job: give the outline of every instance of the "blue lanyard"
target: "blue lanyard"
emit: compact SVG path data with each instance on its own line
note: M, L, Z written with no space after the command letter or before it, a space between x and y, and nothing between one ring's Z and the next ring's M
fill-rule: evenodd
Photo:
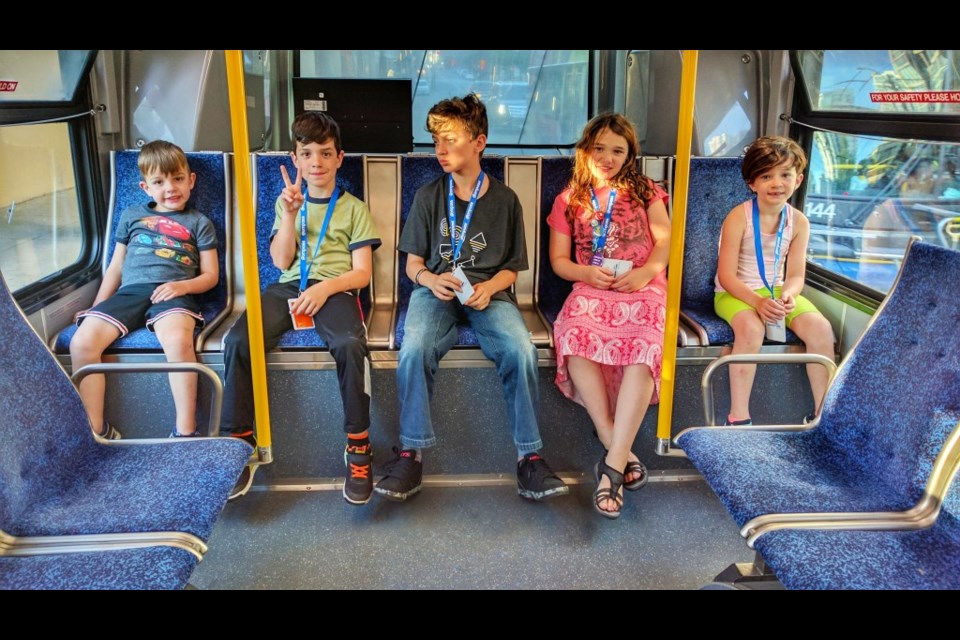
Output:
M612 217L612 213L617 193L615 189L611 189L609 195L602 225L599 236L595 236L593 240L593 249L595 255L601 254L605 246L608 232ZM591 199L594 210L598 212L601 209L594 189L591 186L590 191Z
M461 252L463 244L479 195L485 175L483 171L481 171L467 208L463 221L459 239L455 241L456 212L455 203L454 182L452 173L448 175L448 217L449 229L453 251L453 262L455 266Z
M772 299L774 296L774 287L767 281L761 241L761 231L759 217L759 208L756 196L752 203L752 210L754 234L756 258L760 277L770 292ZM775 243L774 256L774 271L773 278L775 286L778 272L783 234L786 219L788 212L785 204L781 215Z
M307 257L309 250L307 235L307 209L308 203L305 196L300 212L300 293L304 292L307 285L309 273L315 260L318 255L339 196L339 187L335 186L329 202L319 235L317 245L312 257L308 264Z

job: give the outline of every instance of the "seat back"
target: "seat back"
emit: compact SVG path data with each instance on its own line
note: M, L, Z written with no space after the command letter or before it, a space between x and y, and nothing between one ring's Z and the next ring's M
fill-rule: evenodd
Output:
M443 171L434 155L411 155L403 158L401 165L401 218L397 233L400 237L416 193L418 189L443 175ZM406 275L406 253L401 252L399 256L397 291L397 318L394 331L394 347L399 348L402 343L407 308L414 284ZM485 155L480 162L484 172L500 181L504 181L504 161L502 157L491 157ZM458 327L459 336L457 346L475 346L479 344L472 328L462 325Z
M902 496L905 503L915 503L922 495L934 461L960 417L960 311L951 296L945 295L944 286L960 277L960 253L918 241L910 247L897 281L861 338L842 363L824 401L818 432L846 453L846 458L873 474L889 493Z
M733 331L727 323L715 315L713 310L714 290L714 278L717 271L719 242L722 225L727 214L734 206L750 198L751 194L741 175L741 160L737 158L695 158L691 160L686 224L681 295L681 309L700 324L706 331L711 345L733 342Z
M289 153L276 152L272 153L256 153L254 159L254 172L256 219L256 236L259 279L261 291L278 280L282 272L273 263L270 253L271 233L276 215L276 201L284 186L279 167L285 166L291 179L296 175L296 168ZM359 199L364 200L363 157L358 155L346 155L337 174L337 185ZM295 331L291 329L280 338L279 348L326 348L325 343L315 331ZM361 293L361 305L365 314L369 309L369 291L365 288Z
M232 180L227 155L221 152L191 152L186 154L191 170L197 177L188 205L208 217L214 225L218 242L219 281L214 288L196 296L206 323L201 336L200 342L227 313L232 297L231 271L228 267L231 247L229 242L232 205ZM103 264L104 271L109 264L115 250L117 229L123 210L150 202L150 198L139 186L141 178L137 162L139 150L113 151L111 155L112 177L111 203ZM121 337L110 346L111 351L151 350L162 351L161 347L155 335L144 327ZM55 345L57 353L68 353L69 343L76 330L75 325L65 329L57 338Z
M550 228L546 221L552 209L555 199L568 185L572 176L573 164L572 157L544 157L541 164L540 199L541 205L540 209L541 241L540 245L538 295L540 309L544 316L552 326L572 288L572 283L557 276L552 269L549 256Z
M0 273L0 324L4 332L0 347L0 436L5 444L0 449L0 530L10 531L29 504L50 496L69 494L73 483L64 471L83 458L94 445L94 438L79 396L68 377L19 309Z

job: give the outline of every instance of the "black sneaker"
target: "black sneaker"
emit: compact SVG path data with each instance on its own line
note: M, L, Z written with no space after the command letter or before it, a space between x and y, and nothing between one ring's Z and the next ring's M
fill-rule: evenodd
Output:
M402 502L420 491L422 486L422 463L416 460L416 451L412 449L399 450L395 446L393 450L396 456L385 464L384 468L385 476L377 483L375 491L391 501Z
M348 445L344 452L344 462L348 472L343 487L343 497L349 503L355 505L363 505L370 501L373 492L372 471L372 447L368 444L362 447L352 447Z
M539 501L568 494L570 490L565 484L550 468L540 455L536 453L527 453L518 464L517 472L518 482L518 492L521 497L532 500Z
M729 416L725 419L724 426L750 426L753 424L751 418L740 420L730 420Z

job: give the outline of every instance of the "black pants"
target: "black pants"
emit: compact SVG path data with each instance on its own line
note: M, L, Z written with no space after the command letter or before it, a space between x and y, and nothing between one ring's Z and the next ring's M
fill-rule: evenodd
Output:
M370 421L369 370L369 353L366 341L366 334L356 296L346 293L339 293L330 297L314 317L315 330L326 343L336 362L341 397L345 416L344 431L348 433L361 433L369 428ZM249 430L254 424L254 411L247 316L246 311L236 322L225 340L225 383L221 430L224 434ZM287 300L298 296L298 283L274 283L262 293L262 308L264 343L267 353L276 346L284 332L293 329Z

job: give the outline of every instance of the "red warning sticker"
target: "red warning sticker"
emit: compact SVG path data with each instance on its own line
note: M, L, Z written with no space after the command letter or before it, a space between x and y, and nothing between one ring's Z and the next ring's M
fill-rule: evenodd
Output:
M12 92L16 91L19 82L10 80L0 80L0 92Z
M960 91L948 91L946 92L871 92L870 95L871 102L878 103L960 103Z

